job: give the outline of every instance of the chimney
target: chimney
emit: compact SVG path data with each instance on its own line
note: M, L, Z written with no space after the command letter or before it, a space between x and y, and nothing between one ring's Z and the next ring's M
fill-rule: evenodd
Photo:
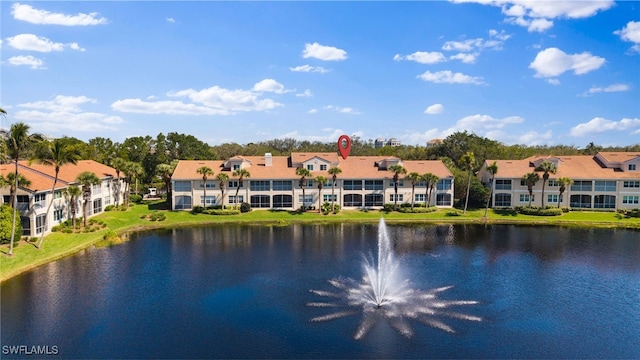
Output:
M265 153L265 166L267 167L271 167L272 165L272 154L270 153Z

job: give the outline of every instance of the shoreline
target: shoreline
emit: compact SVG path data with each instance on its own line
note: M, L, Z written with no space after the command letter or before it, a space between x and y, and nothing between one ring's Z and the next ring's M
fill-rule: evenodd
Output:
M288 212L274 212L266 213L257 210L249 213L239 215L221 216L200 214L194 215L188 212L161 211L167 215L167 221L153 222L140 217L159 211L149 209L147 204L133 206L125 212L117 211L103 213L94 217L107 222L107 227L91 233L83 233L65 234L56 232L46 235L42 251L23 241L14 248L14 255L10 258L6 253L4 244L0 251L0 283L43 265L81 252L104 241L99 247L113 246L127 241L133 233L166 229L223 224L257 225L262 226L285 226L296 224L375 223L383 216L387 224L457 224L543 226L558 226L596 228L640 230L640 219L627 219L615 218L615 213L584 212L586 219L579 218L571 219L560 219L556 217L543 217L517 215L508 217L521 217L511 219L491 211L488 219L483 217L484 209L469 211L465 216L453 209L442 209L432 214L418 214L386 213L378 211L345 211L327 216L317 213L292 214ZM103 239L105 234L110 230L115 232L121 240L115 243ZM458 214L450 217L451 212Z

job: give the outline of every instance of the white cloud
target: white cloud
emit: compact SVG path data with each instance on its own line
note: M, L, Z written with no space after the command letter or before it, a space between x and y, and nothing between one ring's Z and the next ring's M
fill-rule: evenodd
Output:
M339 137L346 132L340 129L325 128L321 130L321 134L307 135L300 134L298 131L294 131L278 136L278 138L292 138L301 141L319 142L328 143L328 142L332 143L336 142ZM352 135L361 136L362 132L358 131L359 132L352 133Z
M475 63L476 60L479 54L477 53L461 53L454 55L450 56L450 59L455 60L459 60L464 63L470 64Z
M43 132L56 133L60 133L66 131L81 132L90 131L114 131L118 129L113 125L122 123L123 119L117 116L111 116L101 113L84 111L80 105L97 103L96 99L92 99L85 96L68 96L58 95L53 100L39 101L29 103L19 104L18 107L29 109L17 111L14 115L16 119L32 124Z
M312 97L313 95L310 89L306 89L305 91L301 93L297 93L296 96L297 97Z
M330 105L328 105L323 107L324 110L331 110L340 113L355 115L357 115L361 114L359 111L350 107L345 107Z
M631 49L635 51L640 52L640 21L629 21L623 29L615 31L614 34L619 35L622 40L635 43L634 44Z
M455 127L456 129L461 130L484 131L504 128L507 125L524 123L524 118L517 116L512 116L501 119L494 118L489 115L483 115L477 114L475 115L467 116L457 121Z
M166 21L170 23L174 23L177 21L174 19L175 18L170 17L166 18Z
M39 37L33 34L20 34L6 39L8 45L16 49L21 50L43 52L62 51L66 48L70 48L74 50L84 51L84 49L79 47L78 43L70 43L66 44L54 42L45 37Z
M416 77L428 82L439 83L447 83L468 84L472 84L479 85L484 84L482 77L476 77L467 75L460 73L454 73L448 70L443 71L433 72L428 71Z
M582 96L587 96L598 93L607 92L622 92L630 90L630 89L629 85L625 84L613 84L606 87L591 87L589 90L582 94Z
M558 48L548 48L539 52L536 56L534 60L528 67L536 71L536 77L554 77L571 70L577 75L581 75L600 68L606 61L604 58L592 55L588 52L584 52L579 54L568 55Z
M303 52L303 58L315 58L320 60L329 61L339 61L347 59L347 53L345 50L330 46L325 46L315 42L313 44L305 43L305 48Z
M397 54L392 58L396 61L400 61L402 60L413 61L422 64L435 64L441 62L446 62L447 60L445 56L440 52L423 52L420 51L404 56Z
M624 118L619 121L614 121L599 117L597 117L585 123L581 123L571 128L570 135L576 137L609 131L630 131L635 129L640 130L640 118Z
M253 91L262 92L272 92L280 94L292 91L290 90L285 90L284 85L280 84L280 83L273 79L264 79L253 86Z
M108 20L102 17L97 13L88 13L90 14L79 13L75 15L67 15L60 13L56 13L45 10L36 9L28 5L18 3L12 4L12 14L16 20L24 21L35 24L46 25L82 26L107 24Z
M549 84L553 85L557 85L556 86L561 84L560 80L556 78L550 78L546 80Z
M294 72L310 72L325 73L331 71L327 69L319 66L311 66L307 64L303 65L302 65L295 67L290 67L289 69Z
M318 110L314 108L315 109L311 109L307 111L307 113L312 114L314 114L318 112Z
M436 104L431 105L425 109L424 113L427 114L439 114L443 112L444 110L444 106L441 104L438 103Z
M227 115L231 112L223 109L216 109L205 106L199 106L194 104L190 104L179 101L164 100L158 101L146 101L139 99L126 99L115 101L111 106L111 108L117 111L128 113L157 114L184 115Z
M45 69L43 60L34 57L30 55L24 56L16 56L12 57L7 60L9 64L17 66L23 66L21 65L29 66L33 69Z

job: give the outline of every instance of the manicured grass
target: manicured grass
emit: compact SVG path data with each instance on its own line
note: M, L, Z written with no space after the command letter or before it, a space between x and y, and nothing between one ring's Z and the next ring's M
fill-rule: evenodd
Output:
M107 231L112 230L120 234L131 231L158 228L181 227L213 223L286 224L295 222L310 223L355 222L377 222L383 216L388 223L413 222L458 223L483 223L484 210L469 210L463 216L462 211L454 209L442 209L430 213L408 214L396 212L387 213L375 210L370 211L344 210L337 214L323 215L317 212L296 213L285 211L266 211L256 210L239 215L219 216L201 214L195 215L188 212L174 212L156 209L161 207L159 203L153 203L133 206L126 211L113 211L104 213L94 217L107 224L107 228L91 233L68 234L60 233L53 233L45 237L43 249L36 249L32 244L22 241L14 250L14 256L7 256L8 245L0 246L0 282L43 264L75 253L100 242ZM573 211L559 216L543 217L518 214L514 212L489 210L486 222L492 224L503 224L507 223L528 224L571 225L593 227L615 227L640 229L640 218L623 218L613 212L585 212ZM167 217L162 221L150 221L148 215L154 213L163 214Z

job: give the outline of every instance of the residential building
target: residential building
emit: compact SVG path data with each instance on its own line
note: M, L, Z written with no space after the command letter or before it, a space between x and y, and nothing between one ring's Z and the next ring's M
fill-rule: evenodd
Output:
M106 206L117 203L122 203L124 187L124 178L118 181L115 169L91 160L81 160L76 164L67 164L61 167L59 172L55 190L51 192L55 176L55 167L22 161L18 162L19 174L29 181L30 185L26 187L20 187L17 191L17 207L20 212L20 221L22 225L22 235L27 236L38 236L43 233L49 233L52 227L72 217L71 208L68 197L65 197L65 189L74 184L77 176L81 173L87 171L95 173L100 180L101 184L93 186L87 210L89 217L103 212ZM15 163L0 164L0 174L7 179L7 174L15 171ZM2 186L0 190L2 203L10 203L10 186ZM83 200L81 196L77 204L77 217L83 217ZM46 213L50 202L53 202L50 212Z
M381 148L387 146L394 147L398 147L402 145L400 141L395 138L391 138L387 140L384 139L379 137L374 142L374 147L377 148Z
M385 203L393 203L396 197L393 181L393 173L388 170L390 166L400 164L409 172L416 172L420 174L431 173L439 177L437 185L433 190L430 204L442 207L453 207L453 175L440 160L404 161L395 157L373 156L353 156L343 159L336 153L293 153L289 156L273 156L268 153L263 156L236 156L224 161L180 160L172 176L172 210L188 210L197 205L203 206L224 205L245 202L250 203L253 209L298 209L303 205L317 207L318 203L331 202L332 185L334 185L334 202L346 209L382 208ZM401 176L398 186L397 203L411 203L412 184ZM427 202L425 183L420 181L415 187L414 199L416 204L423 204ZM214 175L209 177L206 184L203 184L202 177L196 170L203 166L208 166L214 171ZM219 173L226 173L230 179L224 185L224 200L219 182L214 177ZM304 167L312 174L302 184L300 176L296 175L296 169ZM241 181L232 173L239 169L246 169L251 176ZM328 172L333 166L342 170L337 176L336 184L332 184L332 177ZM328 180L319 191L316 176L323 176ZM204 196L206 186L206 199Z
M522 178L526 173L537 172L541 178L533 188L532 205L542 206L543 172L534 170L544 161L549 161L557 166L556 174L550 174L544 190L544 205L567 207L578 209L627 209L640 208L640 153L622 152L601 152L593 156L536 156L521 160L486 160L477 175L485 185L490 186L491 175L485 169L495 161L499 169L494 180L492 202L494 208L525 206L529 204L529 190ZM560 185L557 180L563 176L573 180L573 184L567 187L564 193L560 195Z

